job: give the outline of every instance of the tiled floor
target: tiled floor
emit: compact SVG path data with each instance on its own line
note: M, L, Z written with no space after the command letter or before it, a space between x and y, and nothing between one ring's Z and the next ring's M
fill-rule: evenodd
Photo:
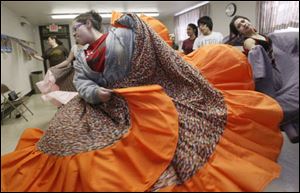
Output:
M29 120L27 123L23 118L14 119L14 118L4 120L1 126L1 155L3 155L12 151L13 151L18 141L20 136L25 128L37 128L46 129L49 121L54 115L57 110L57 108L50 104L41 100L40 95L33 95L27 102L27 104L34 114L33 116L27 112L25 115ZM284 143L281 154L278 161L282 168L282 172L280 178L276 179L265 189L265 192L299 192L299 144L291 144L283 132L284 139Z

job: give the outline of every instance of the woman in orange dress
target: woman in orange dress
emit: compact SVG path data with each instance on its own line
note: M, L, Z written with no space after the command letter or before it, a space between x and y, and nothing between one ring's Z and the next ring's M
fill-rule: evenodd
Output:
M273 179L279 176L280 168L276 163L282 144L282 138L278 125L282 118L282 112L278 104L268 96L253 91L253 84L251 70L246 58L228 45L213 45L204 47L184 58L178 55L155 31L161 27L165 30L161 22L145 22L133 14L114 14L113 23L134 31L134 47L130 62L130 70L110 82L97 86L105 88L94 96L99 96L99 103L91 104L88 100L95 101L82 91L78 91L81 97L76 97L60 109L50 123L45 133L38 129L26 129L15 151L1 157L2 191L261 191ZM77 77L84 68L78 64L87 66L86 60L78 59ZM104 62L104 70L97 73L105 77L105 71L114 66ZM82 22L83 31L91 22ZM79 80L91 81L82 74ZM110 42L106 41L106 48L110 49ZM98 34L93 32L90 39L95 39L93 35Z

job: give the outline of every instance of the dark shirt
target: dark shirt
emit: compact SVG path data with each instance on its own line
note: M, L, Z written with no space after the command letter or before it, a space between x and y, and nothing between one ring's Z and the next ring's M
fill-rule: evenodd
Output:
M48 59L49 61L50 67L54 66L62 62L67 58L69 53L67 49L62 45L58 45L58 46L54 48L50 48L41 56L45 59Z
M277 68L275 66L275 61L273 53L272 44L272 43L271 39L266 36L259 34L264 37L265 37L266 40L257 39L255 38L250 38L253 39L255 41L255 45L261 45L267 53L272 62L273 67ZM250 50L247 50L244 46L244 50L246 54L247 56L249 51ZM249 38L245 38L245 40L247 39Z
M188 39L184 40L182 45L182 49L186 55L192 52L193 52L193 45L196 38L192 40L191 41L188 37Z
M174 42L173 41L172 47L174 50L178 50L179 48L179 46Z
M91 44L89 46L87 50L85 50L86 59L87 63L92 70L98 72L103 72L104 68L105 60L105 52L106 50L105 41L108 34L107 32L107 34L103 34L101 37Z

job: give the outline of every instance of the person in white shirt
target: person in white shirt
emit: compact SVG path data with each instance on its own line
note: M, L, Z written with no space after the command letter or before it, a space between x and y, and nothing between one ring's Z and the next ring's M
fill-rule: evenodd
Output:
M201 33L200 36L197 37L193 45L193 50L195 50L203 46L203 45L212 44L217 44L222 43L223 37L223 36L220 32L216 32L212 31L213 27L213 23L210 17L206 16L202 16L198 21L198 26Z

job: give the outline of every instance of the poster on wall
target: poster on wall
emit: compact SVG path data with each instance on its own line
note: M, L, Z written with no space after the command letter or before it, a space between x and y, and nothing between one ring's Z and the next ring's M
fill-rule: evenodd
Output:
M10 53L12 53L12 43L16 43L21 46L21 48L24 54L30 59L32 55L39 53L28 45L30 45L30 43L29 42L12 37L2 34L1 35L1 52Z
M12 45L11 40L8 36L4 35L1 34L1 52L10 53L12 52Z
M36 51L27 45L26 44L24 41L17 39L16 38L16 42L20 45L22 49L25 53L26 54L29 56L34 55L32 54L37 54L37 51Z

